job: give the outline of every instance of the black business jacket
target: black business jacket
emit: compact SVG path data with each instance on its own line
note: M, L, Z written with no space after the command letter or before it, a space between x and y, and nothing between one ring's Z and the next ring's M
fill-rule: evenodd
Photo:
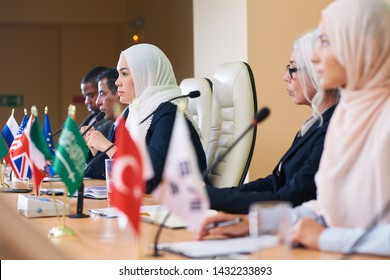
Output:
M267 176L237 187L225 188L218 188L208 185L206 186L212 209L223 211L230 213L248 213L250 205L255 202L266 201L289 201L294 207L312 199L316 199L316 186L314 178L318 169L323 149L326 132L332 115L336 106L336 104L324 112L322 127L318 119L302 137L298 133L289 149L276 166L271 175Z
M158 185L161 181L164 169L170 141L172 133L176 115L177 106L170 102L166 102L159 105L154 114L146 135L146 143L149 155L154 171L154 177L146 182L146 193L151 193ZM207 166L205 154L198 134L192 124L187 120L188 127L190 131L190 137L197 157L199 170L201 171L205 170ZM85 176L97 179L105 179L105 174L104 170L105 166L105 160L108 156L104 155L87 167ZM110 141L114 142L114 135L107 137ZM126 117L129 111L125 111ZM100 152L96 154L96 156L101 153Z
M109 156L106 154L102 155L101 156L102 152L98 151L94 157L92 156L91 152L89 152L88 161L87 159L85 174L84 176L89 178L98 179L105 179L105 159L109 159ZM114 143L115 141L115 130L116 132L115 122L111 122L108 131L106 138L111 142ZM128 107L126 107L123 112L123 114L119 117L122 117L127 118L129 111L128 112ZM97 159L95 158L98 157Z
M160 104L153 116L151 123L146 135L146 141L149 154L154 171L154 178L148 181L146 187L146 193L151 193L159 184L162 178L164 168L174 124L176 115L177 106L170 102L167 102ZM187 120L188 127L190 132L190 136L197 158L199 170L202 172L207 168L206 157L198 134L191 122Z

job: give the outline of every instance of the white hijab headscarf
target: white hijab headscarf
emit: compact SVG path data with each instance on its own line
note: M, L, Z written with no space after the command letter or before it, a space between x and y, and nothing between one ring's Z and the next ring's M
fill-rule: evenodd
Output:
M171 63L164 53L160 49L153 45L149 44L139 44L131 47L122 52L125 57L134 82L135 90L135 100L129 106L129 113L126 124L131 127L128 123L132 118L140 122L152 113L161 103L165 102L174 97L181 96L181 89L177 84ZM192 117L187 105L188 101L184 98L171 102L180 105L184 108L184 112L186 116L193 124ZM152 117L140 124L143 139L144 138L151 123Z
M347 78L346 88L341 90L341 100L333 115L328 129L319 170L316 176L317 192L317 211L324 215L327 225L345 227L366 227L383 209L385 205L390 199L390 5L383 0L339 0L331 3L322 13L322 21L327 30L330 44L336 58L345 69ZM390 213L381 218L381 222L390 222Z

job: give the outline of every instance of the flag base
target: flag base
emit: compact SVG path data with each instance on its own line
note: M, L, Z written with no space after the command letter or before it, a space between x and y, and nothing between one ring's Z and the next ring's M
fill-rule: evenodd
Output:
M68 236L74 236L75 234L73 230L72 229L65 226L57 226L59 227L54 227L49 231L48 236L50 238L54 238Z
M90 216L88 214L80 213L74 213L76 214L68 215L68 218L86 218Z

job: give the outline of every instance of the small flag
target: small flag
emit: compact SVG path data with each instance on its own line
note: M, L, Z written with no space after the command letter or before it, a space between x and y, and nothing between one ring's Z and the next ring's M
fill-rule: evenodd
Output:
M4 137L0 137L0 159L3 159L8 153L8 148L3 138Z
M196 155L190 137L190 133L183 112L177 112L174 125L163 175L163 180L152 194L159 201L166 206L186 223L189 230L193 230L198 228L203 220L209 207L209 201L199 169L197 162Z
M16 136L17 132L18 132L19 126L16 121L14 117L14 109L12 109L12 111L11 115L7 121L7 122L3 128L1 133L7 146L7 154L4 158L5 162L8 164L10 164L10 158L8 154L8 151L11 146L15 136Z
M24 132L25 129L29 121L29 118L27 114L27 110L25 108L25 113L20 125L17 133L15 137L9 150L11 166L15 176L18 178L25 179L31 178L32 173L31 168L31 164L29 156L29 147L28 140Z
M8 147L10 147L19 129L19 126L16 121L14 117L14 109L12 109L12 112L10 116L2 130L2 133L1 133Z
M43 128L43 134L49 150L52 156L53 158L55 153L55 148L53 139L51 127L48 112L48 108L46 105L45 110ZM51 164L48 164L46 168L46 173L51 177L53 177L55 174Z
M32 165L32 174L33 176L36 195L38 194L39 186L45 176L43 172L46 166L48 161L52 159L52 156L46 144L38 118L33 113L31 123L30 133L25 133L29 141L29 152L30 158Z
M73 195L81 185L85 171L84 169L88 153L88 148L84 140L79 131L79 129L72 117L75 109L72 104L69 109L69 113L63 129L59 139L53 163L53 168L57 174L61 177L68 189L70 195Z
M139 236L140 230L140 208L145 188L145 184L142 155L138 147L130 135L128 130L125 125L125 119L121 117L116 130L115 143L118 149L113 162L112 173L112 177L113 179L111 184L112 194L112 201L113 205L126 215L132 226L136 234Z

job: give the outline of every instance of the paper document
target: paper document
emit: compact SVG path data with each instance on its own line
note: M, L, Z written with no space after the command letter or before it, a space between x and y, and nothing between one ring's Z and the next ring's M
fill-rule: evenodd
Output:
M192 241L187 242L169 243L159 244L158 249L182 255L192 258L208 258L212 257L255 252L263 249L275 246L278 244L278 237L271 235L264 235L258 238L253 238L247 237L216 240Z
M169 210L166 206L162 205L142 205L141 208L141 217L143 221L159 225L162 223L166 216L169 212ZM171 213L169 217L166 221L164 225L166 227L174 229L185 228L187 227L187 224L173 213ZM218 212L217 211L209 209L206 214L206 217L214 215Z
M114 218L118 216L119 215L119 211L114 207L109 207L107 208L89 209L89 212L96 214L103 217L110 218Z
M158 225L160 225L166 216L169 211L168 208L162 205L143 205L140 210L141 214L142 221ZM188 225L184 222L174 214L172 212L163 226L174 229L184 228ZM89 209L90 212L108 218L117 217L119 212L114 206L109 208ZM208 210L206 216L214 215L218 212L214 210Z
M59 182L63 180L59 177L44 177L42 182Z
M84 190L84 197L88 198L97 199L106 199L107 197L107 187L105 186L92 186L88 187L85 187ZM73 197L77 197L78 193L77 190L73 195Z

